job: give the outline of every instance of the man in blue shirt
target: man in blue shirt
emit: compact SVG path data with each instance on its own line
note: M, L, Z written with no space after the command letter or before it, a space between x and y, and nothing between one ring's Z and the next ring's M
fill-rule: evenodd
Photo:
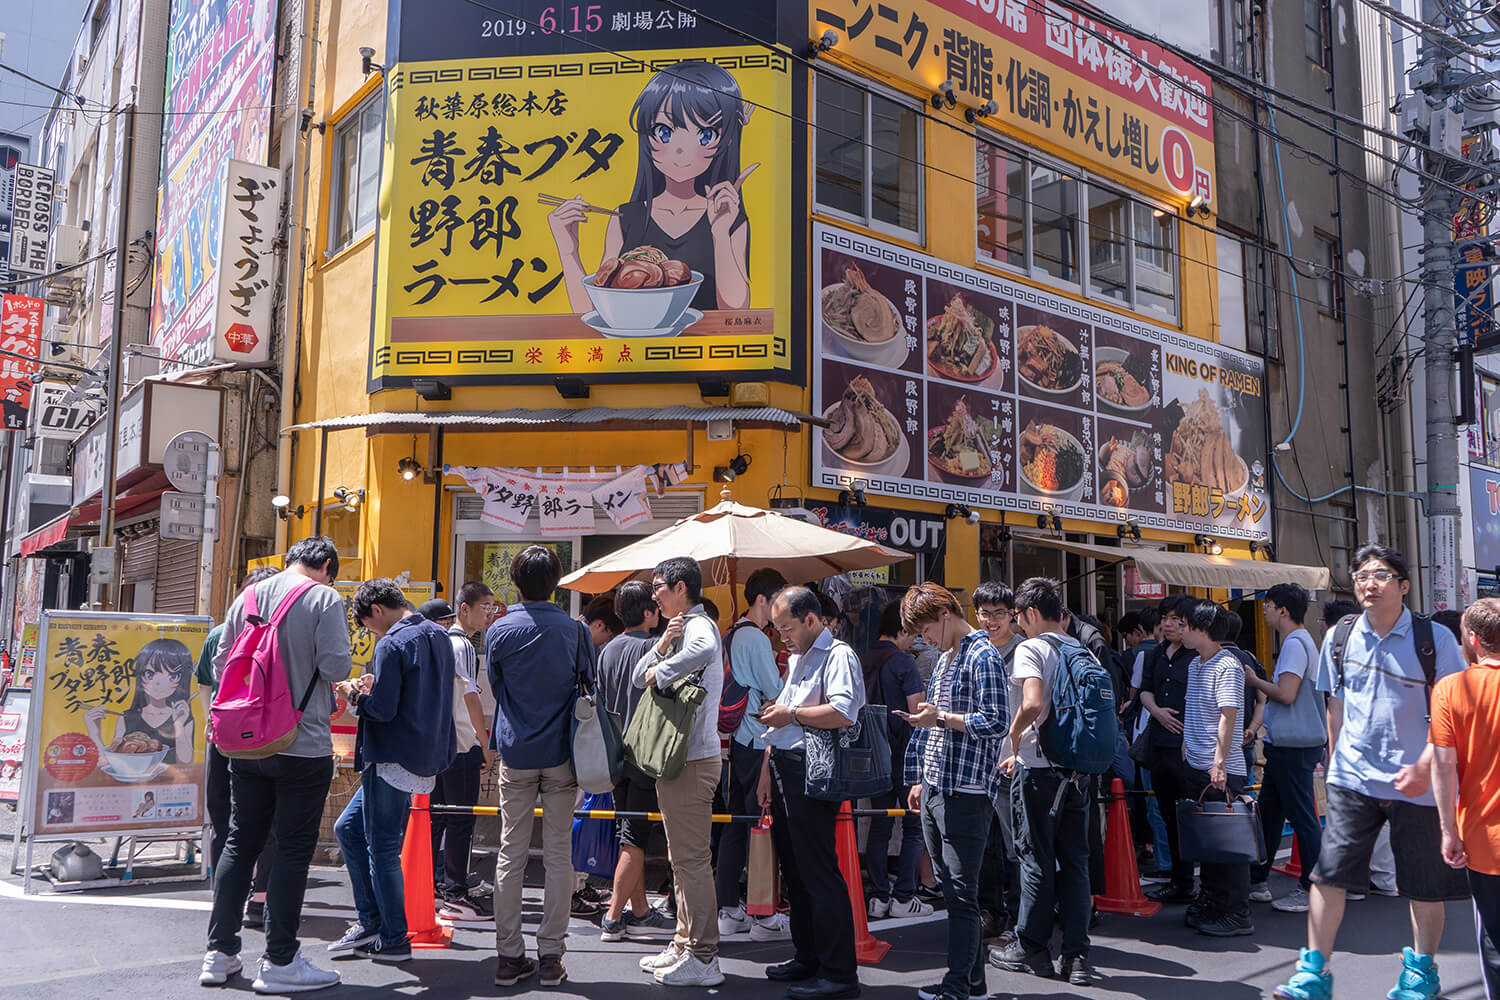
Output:
M1325 637L1318 669L1318 689L1329 694L1328 721L1331 752L1326 782L1328 805L1322 848L1312 875L1307 948L1302 950L1296 973L1274 993L1284 1000L1330 1000L1333 977L1327 966L1344 912L1346 893L1367 890L1371 855L1383 825L1390 823L1399 891L1409 899L1415 946L1403 950L1403 968L1390 1000L1431 1000L1442 992L1434 958L1444 927L1444 901L1466 897L1465 877L1445 864L1441 855L1441 829L1434 800L1429 790L1432 752L1427 743L1427 681L1417 653L1412 615L1403 605L1410 588L1408 565L1399 551L1380 545L1366 545L1355 554L1353 580L1364 614L1355 622L1340 657L1335 655L1336 635ZM1463 671L1466 664L1457 642L1445 628L1430 628L1435 654L1435 679Z
M437 775L448 769L456 755L452 689L455 667L452 647L444 630L416 613L390 578L362 582L353 599L355 620L378 637L369 674L337 685L359 722L354 761L362 781L334 827L348 869L358 920L330 950L352 950L355 955L388 964L410 961L401 864L401 851L413 794L431 794Z
M759 812L757 794L766 728L757 718L763 705L775 699L782 685L772 645L763 630L770 624L772 599L788 583L780 572L768 567L753 572L745 584L746 611L726 636L731 677L748 691L744 717L729 741L726 803L729 812L749 815ZM752 941L780 940L789 936L789 923L785 915L757 918L748 917L740 897L740 878L747 864L749 825L731 822L721 829L715 876L718 906L718 925L721 936L749 931Z
M536 932L542 986L559 986L567 976L562 961L574 880L571 852L571 816L578 788L571 765L570 722L581 676L593 684L594 667L592 641L586 628L549 600L561 576L561 565L552 550L535 544L515 555L509 576L523 599L490 627L486 636L488 675L497 703L491 743L500 756L500 807L502 827L494 897L498 961L495 978L497 986L512 986L538 972L538 964L524 956L521 898L538 794L542 799L545 885L542 920Z

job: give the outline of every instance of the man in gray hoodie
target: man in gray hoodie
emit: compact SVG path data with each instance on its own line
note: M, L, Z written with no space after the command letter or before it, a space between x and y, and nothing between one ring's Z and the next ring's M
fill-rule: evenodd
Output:
M254 866L273 824L277 835L277 849L267 897L265 920L266 948L254 986L257 992L301 992L339 984L339 973L314 967L301 952L297 933L309 869L334 768L330 724L334 706L332 684L349 676L352 666L344 601L330 585L338 574L339 558L333 540L319 535L296 543L285 555L285 571L241 594L230 608L213 664L215 677L221 677L246 620L245 596L252 592L257 616L269 620L293 591L300 591L278 627L279 647L292 696L302 712L293 743L278 754L260 759L234 758L229 764L232 799L229 836L214 877L214 899L200 985L222 985L242 968L240 929Z

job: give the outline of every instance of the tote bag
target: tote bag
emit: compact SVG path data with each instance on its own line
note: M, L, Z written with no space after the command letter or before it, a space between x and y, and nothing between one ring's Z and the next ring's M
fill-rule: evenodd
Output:
M580 817L573 820L571 836L573 867L575 871L605 877L613 877L618 861L619 849L615 820L589 817ZM585 794L582 810L613 810L614 806L611 793L598 794Z
M804 727L806 762L805 793L808 797L823 801L840 802L889 793L892 787L892 763L886 705L867 705L860 710L853 725L834 730Z
M1177 803L1180 848L1178 852L1182 861L1217 864L1262 863L1266 860L1266 847L1255 801L1248 796L1231 797L1226 789L1224 801L1205 801L1206 789L1197 800L1183 799Z

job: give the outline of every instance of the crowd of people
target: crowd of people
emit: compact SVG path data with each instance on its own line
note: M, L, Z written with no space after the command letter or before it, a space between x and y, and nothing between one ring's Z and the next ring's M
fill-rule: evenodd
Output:
M1321 647L1306 627L1311 595L1285 583L1257 595L1278 650L1269 671L1238 641L1249 625L1226 605L1181 593L1124 616L1113 630L1067 606L1058 581L985 582L971 595L977 627L953 591L924 582L878 610L877 637L857 652L829 595L763 568L745 580L741 615L723 631L695 560L673 557L572 618L552 599L563 570L550 548L527 546L508 568L520 600L507 608L480 582L414 610L392 580L365 581L352 599L354 618L377 637L370 671L354 679L334 544L314 537L291 547L282 573L252 576L209 643L198 679L211 692L249 622L276 621L288 686L302 713L291 743L260 759L209 752L214 901L200 983L219 986L241 971L241 927L264 924L266 947L253 986L259 992L301 992L337 984L339 973L310 962L298 938L301 904L334 766L329 722L337 697L359 721L355 762L360 784L334 826L358 916L327 950L389 964L411 959L400 857L413 794L458 807L477 804L482 770L498 759L500 835L493 890L472 867L473 815L433 815L433 864L442 916L451 921L495 920L498 986L562 984L569 923L581 904L571 848L572 816L581 798L570 757L575 699L591 690L626 731L648 691L669 699L685 682L703 688L679 769L656 780L630 761L613 792L620 854L598 923L601 941L667 939L639 968L664 987L718 987L721 940L790 941L790 958L763 971L795 1000L858 997L854 899L864 898L869 920L946 913L947 953L943 979L917 991L920 1000L987 996L986 967L1093 986L1089 936L1104 885L1105 782L1122 778L1147 893L1209 937L1254 935L1254 904L1307 915L1307 944L1277 998L1329 1000L1332 956L1346 900L1372 891L1407 897L1413 931L1390 998L1430 1000L1442 992L1435 959L1448 900L1473 899L1488 997L1500 997L1500 758L1488 749L1500 723L1500 599L1478 600L1455 622L1409 612L1410 572L1400 552L1374 544L1358 550L1351 569L1357 603L1328 602ZM836 847L838 804L808 792L808 734L851 727L867 705L884 707L892 760L890 789L870 797L873 808L907 810L871 821L863 858L869 887L850 893ZM1266 859L1194 864L1178 823L1179 802L1249 798L1254 790ZM783 904L780 913L751 916L745 902L749 826L712 823L713 812L770 816ZM529 957L520 907L538 802L542 808L543 908ZM1267 880L1287 823L1295 833L1303 873L1296 888L1274 899ZM663 904L648 898L647 859L662 834L673 878ZM1088 690L1112 717L1078 731L1078 692ZM1101 738L1112 761L1103 775L1077 764ZM1326 824L1317 811L1318 769L1325 768ZM482 677L495 702L490 716L479 696Z

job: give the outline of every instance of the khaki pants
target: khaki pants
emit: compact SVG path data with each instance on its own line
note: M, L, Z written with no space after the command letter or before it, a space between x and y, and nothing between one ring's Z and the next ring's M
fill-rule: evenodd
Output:
M571 853L571 824L577 785L569 763L543 769L512 769L501 763L499 797L502 828L496 875L494 901L497 952L500 957L515 958L525 954L525 945L522 935L522 892L534 822L534 808L539 794L543 810L543 850L545 879L543 917L536 933L538 956L562 956L570 917L571 899L575 887Z
M721 775L721 759L715 757L687 762L682 773L672 780L657 780L656 788L667 839L669 858L673 871L677 904L677 928L673 943L691 952L702 962L712 961L718 954L718 904L711 858L712 803Z

